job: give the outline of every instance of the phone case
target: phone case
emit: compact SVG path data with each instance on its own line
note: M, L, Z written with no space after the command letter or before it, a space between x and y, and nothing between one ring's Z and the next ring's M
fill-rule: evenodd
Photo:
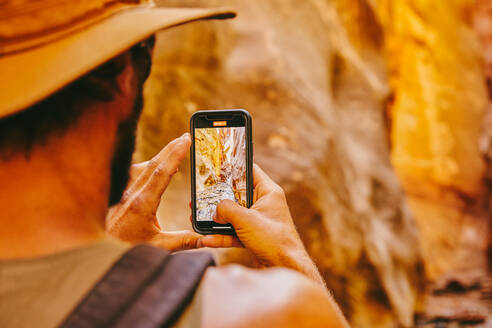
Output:
M191 192L192 214L192 224L193 228L197 233L204 234L221 234L234 235L235 233L233 228L229 229L217 230L212 228L208 229L204 229L197 226L196 213L196 196L195 161L195 121L198 116L205 116L214 119L220 119L229 115L239 113L244 116L246 124L245 123L246 141L246 161L247 199L247 204L248 208L251 207L253 200L253 154L252 131L252 120L250 115L246 110L240 109L235 109L233 110L204 110L195 112L190 119L190 132L192 139L192 145L190 150L191 170Z

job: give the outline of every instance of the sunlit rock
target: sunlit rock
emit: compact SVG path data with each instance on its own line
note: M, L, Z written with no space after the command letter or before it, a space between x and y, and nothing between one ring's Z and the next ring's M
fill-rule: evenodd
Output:
M491 278L487 270L486 246L490 223L490 207L484 181L490 181L491 138L490 117L484 120L487 104L484 69L490 72L490 65L483 66L483 53L490 59L490 1L432 1L388 0L374 4L386 35L385 44L390 76L390 83L394 94L388 108L388 120L391 124L392 161L404 186L412 212L418 224L421 235L422 252L429 281L423 312L419 314L420 322L432 322L460 326L470 322L490 324L490 304L487 300ZM478 31L485 47L483 52L473 27ZM468 286L475 286L475 292L470 294ZM473 21L473 12L478 18Z
M469 18L474 1L428 1L390 0L379 2L378 10L386 35L386 54L390 73L390 81L394 94L390 107L391 127L392 161L410 198L410 203L422 234L423 252L429 277L435 278L456 267L456 253L462 246L462 233L468 212L474 211L476 216L483 215L478 208L483 190L483 179L485 168L479 147L480 132L487 102L481 50Z
M426 192L424 183L450 188L469 197L477 195L481 190L484 165L480 155L478 143L481 125L486 105L486 94L480 46L472 28L469 14L475 1L429 1L390 0L380 1L378 6L386 34L387 56L390 69L390 81L394 91L394 97L392 107L392 161L412 193Z

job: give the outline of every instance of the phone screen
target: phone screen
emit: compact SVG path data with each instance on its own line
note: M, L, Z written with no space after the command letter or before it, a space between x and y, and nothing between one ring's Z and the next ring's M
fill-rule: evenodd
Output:
M193 125L194 177L194 218L198 227L208 229L232 229L231 225L223 225L217 224L213 221L217 205L223 200L228 199L234 201L242 206L248 207L251 200L248 183L249 179L248 144L249 133L245 123L247 119L242 112L236 115L215 117L211 113L207 113L202 116L195 117ZM231 117L226 119L219 117Z
M243 206L247 206L246 191L246 154L245 127L222 127L218 128L201 128L195 129L195 157L196 161L195 165L196 189L196 217L197 221L212 221L215 214L217 204L221 201L227 199L232 200Z

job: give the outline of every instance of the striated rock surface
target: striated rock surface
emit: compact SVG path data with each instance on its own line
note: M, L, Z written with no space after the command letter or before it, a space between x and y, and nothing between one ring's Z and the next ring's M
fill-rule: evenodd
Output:
M413 193L426 193L427 185L435 185L454 190L466 197L474 197L481 192L484 164L481 158L478 145L481 124L486 106L486 93L480 47L468 16L475 1L432 1L391 0L380 1L379 8L381 20L385 29L388 64L390 69L390 81L394 94L392 107L392 161L405 183L419 182L411 185Z
M489 209L492 202L491 196L492 186L492 2L484 0L477 1L474 10L474 27L481 42L484 56L484 69L486 76L486 80L488 95L488 104L484 120L482 124L480 144L480 149L486 166L485 173L485 180L487 188L487 194ZM488 259L489 270L492 271L492 224L489 213Z
M411 326L423 280L417 228L407 207L402 189L390 164L389 138L384 110L390 94L383 51L384 33L377 19L375 1L282 0L256 1L187 0L183 1L160 1L165 5L231 6L239 12L238 19L226 22L201 22L164 32L158 37L154 68L146 89L146 106L139 131L139 145L136 160L147 159L173 138L188 130L188 119L196 109L245 108L252 113L256 162L284 187L301 236L344 312L355 327L380 327ZM167 190L159 213L161 224L166 229L189 227L189 168L186 164ZM230 251L220 253L227 260L245 260L244 255Z
M430 284L425 302L425 311L419 314L418 323L427 326L474 326L487 327L491 325L492 301L490 294L491 277L487 270L486 245L490 222L490 210L484 176L490 169L485 165L491 159L484 161L483 152L487 153L487 140L485 135L490 134L490 126L482 131L487 105L487 96L481 46L474 30L472 14L475 10L482 17L487 16L486 1L428 1L393 0L378 2L377 11L385 33L386 54L389 70L390 84L394 94L388 110L391 123L392 162L403 184L413 213L421 233L422 251ZM492 26L490 21L476 21L475 27L481 27L482 38L486 38L483 32Z

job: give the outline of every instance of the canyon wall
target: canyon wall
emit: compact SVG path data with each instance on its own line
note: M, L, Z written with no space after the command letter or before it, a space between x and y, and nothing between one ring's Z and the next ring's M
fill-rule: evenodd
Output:
M285 189L295 222L306 246L338 302L354 327L392 327L431 323L457 307L434 295L436 290L448 293L447 283L454 279L465 287L485 275L486 259L482 250L488 227L487 193L482 182L487 169L479 145L487 100L480 43L473 29L471 15L473 8L471 1L282 0L258 1L234 0L160 1L164 6L229 6L240 13L235 20L198 22L163 32L158 36L152 74L146 86L146 103L139 131L136 161L147 159L173 138L188 130L189 116L198 109L246 108L253 116L254 160ZM159 213L162 227L169 230L189 228L189 165L185 162L165 194ZM246 253L237 250L218 252L222 260L248 262Z

